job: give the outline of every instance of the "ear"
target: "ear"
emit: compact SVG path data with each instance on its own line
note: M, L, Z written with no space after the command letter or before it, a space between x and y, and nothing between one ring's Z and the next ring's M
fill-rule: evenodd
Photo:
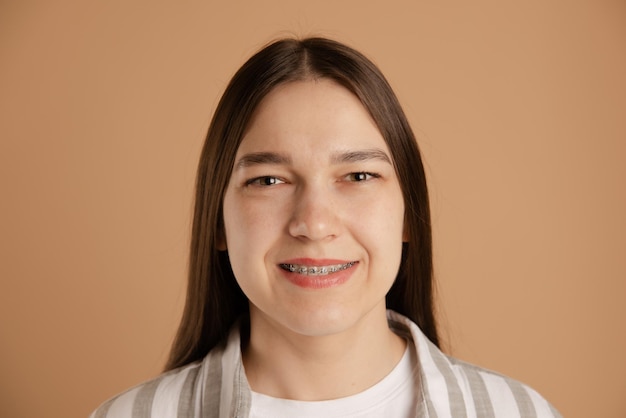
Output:
M410 240L410 236L408 226L406 221L405 221L403 226L403 230L402 239L404 243L408 243Z

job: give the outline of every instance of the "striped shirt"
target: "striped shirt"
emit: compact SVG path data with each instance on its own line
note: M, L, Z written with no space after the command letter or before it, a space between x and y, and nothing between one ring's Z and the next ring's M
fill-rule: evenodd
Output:
M388 311L389 326L398 334L413 341L417 354L420 371L416 393L418 408L417 417L438 418L488 418L492 417L521 418L553 418L562 416L544 398L528 386L502 375L458 360L446 355L430 342L416 325L407 318L392 311ZM205 418L248 417L251 405L251 391L243 368L238 327L234 327L226 341L213 349L204 359L165 373L154 379L130 389L107 401L91 414L90 418Z

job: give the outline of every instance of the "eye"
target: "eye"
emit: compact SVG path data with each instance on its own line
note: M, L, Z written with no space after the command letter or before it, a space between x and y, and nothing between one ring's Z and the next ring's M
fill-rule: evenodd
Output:
M380 177L380 175L374 173L364 172L355 172L347 175L345 178L347 181L356 182L362 182L374 179Z
M285 182L277 177L269 176L260 176L246 181L245 186L258 186L265 187L272 186L283 183Z

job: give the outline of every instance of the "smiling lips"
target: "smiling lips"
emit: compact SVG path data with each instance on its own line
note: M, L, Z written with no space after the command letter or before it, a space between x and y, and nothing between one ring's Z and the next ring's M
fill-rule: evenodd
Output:
M343 262L340 260L326 260L296 259L278 265L288 280L299 287L313 289L319 289L333 287L339 285L348 281L354 271L353 267L358 264L358 261L353 261Z
M321 266L309 266L302 264L289 264L285 263L278 265L283 269L290 272L310 276L323 276L345 270L353 266L356 262L352 261L347 263L336 264Z

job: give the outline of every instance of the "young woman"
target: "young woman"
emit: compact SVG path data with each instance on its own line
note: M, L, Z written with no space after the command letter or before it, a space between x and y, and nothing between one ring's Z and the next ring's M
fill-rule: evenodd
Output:
M382 74L366 57L346 46L324 38L275 41L248 60L232 79L215 112L200 159L192 237L187 299L182 321L164 375L129 390L103 404L92 417L559 417L548 402L527 386L503 376L453 359L440 352L433 310L431 232L427 186L418 146L398 101Z

